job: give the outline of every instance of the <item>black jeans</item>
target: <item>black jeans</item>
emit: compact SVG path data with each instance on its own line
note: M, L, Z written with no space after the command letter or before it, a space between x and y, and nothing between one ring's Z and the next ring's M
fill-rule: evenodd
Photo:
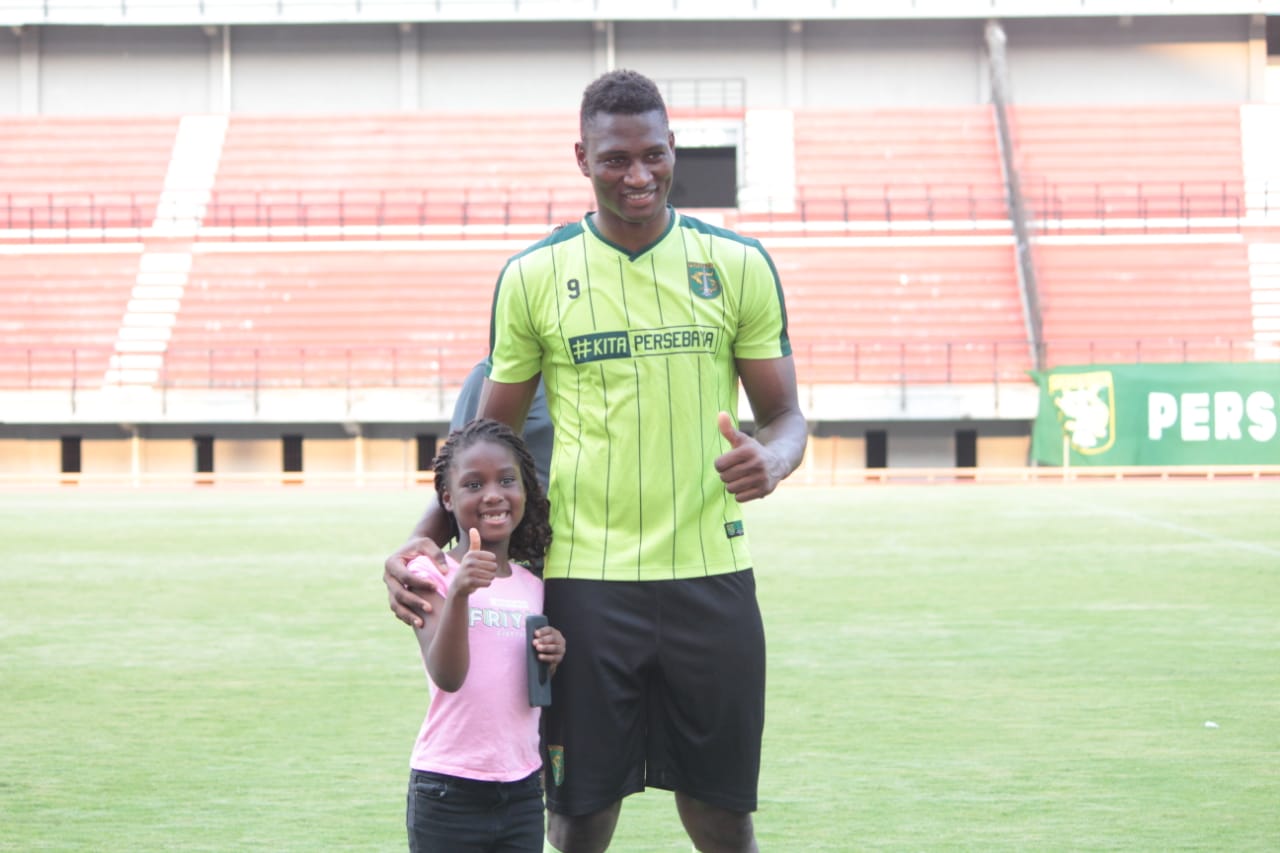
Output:
M411 771L407 799L406 821L410 853L542 853L544 848L545 816L540 771L515 782L490 782L467 779L415 769Z

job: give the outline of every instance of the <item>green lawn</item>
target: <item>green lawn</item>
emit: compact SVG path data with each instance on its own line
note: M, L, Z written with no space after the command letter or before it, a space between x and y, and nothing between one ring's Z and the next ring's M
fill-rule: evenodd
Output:
M1273 482L1082 483L1013 485L791 487L749 508L749 525L770 646L769 699L758 835L768 851L943 850L1274 850L1280 847L1280 484ZM407 755L425 709L426 691L414 640L387 610L379 565L415 519L428 491L270 490L110 491L71 488L0 495L0 851L374 851L402 849ZM688 851L669 793L651 792L627 800L613 850Z

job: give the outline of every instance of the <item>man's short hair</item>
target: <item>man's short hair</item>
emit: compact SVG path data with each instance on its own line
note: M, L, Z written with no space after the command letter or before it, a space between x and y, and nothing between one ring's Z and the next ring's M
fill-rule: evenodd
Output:
M585 134L585 124L597 114L615 115L636 115L660 110L665 122L667 118L666 106L660 91L652 80L636 71L620 69L604 74L588 85L583 94L580 112L580 130Z

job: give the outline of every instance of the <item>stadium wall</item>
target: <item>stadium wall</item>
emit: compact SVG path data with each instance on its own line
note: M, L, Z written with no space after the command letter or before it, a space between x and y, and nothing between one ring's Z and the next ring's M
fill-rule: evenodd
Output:
M447 431L447 424L401 425L363 424L357 437L336 426L274 424L256 425L33 425L18 430L0 426L0 485L50 485L58 482L164 484L214 482L259 484L277 482L402 484L419 482L430 476L419 464L419 435L432 442ZM955 424L915 423L911 424L868 424L834 430L823 424L810 441L801 472L807 482L834 483L876 467L945 469L954 467L1017 468L1028 465L1030 438L1023 425L1010 423L971 423L958 430ZM284 436L301 436L301 471L285 471ZM195 436L212 437L212 472L198 472ZM67 471L62 461L63 438L79 438L79 471ZM884 458L877 460L868 451L868 433L885 431ZM971 461L963 458L964 431L978 432Z
M574 110L582 83L609 65L637 67L663 80L742 80L746 108L839 108L986 104L989 94L980 20L959 21L687 22L633 21L602 28L586 22L460 23L422 25L358 24L233 27L35 27L0 32L0 113L171 115L210 112L260 113L499 112L515 103L522 110ZM0 424L0 479L57 481L63 436L79 437L83 477L166 481L200 479L195 472L195 436L212 437L216 477L250 480L417 479L419 434L442 434L443 420L401 423L330 423ZM1256 20L1241 15L1164 18L1008 21L1015 98L1021 104L1236 103L1263 99L1258 83L1266 64ZM1027 418L978 423L920 414L889 391L905 420L816 424L805 469L822 482L872 465L869 436L880 436L887 467L947 467L957 464L963 433L973 439L977 466L1025 466L1030 442ZM301 473L282 471L285 435L302 440ZM863 408L863 418L890 418L894 415Z
M630 21L599 27L583 22L298 25L230 27L28 27L0 33L0 111L13 114L131 114L437 111L495 111L517 103L522 111L574 109L583 83L609 66L636 67L661 80L737 80L744 106L752 108L822 108L986 103L989 96L981 21L840 21L814 23L763 21ZM1249 15L1016 20L1006 23L1015 97L1018 103L1239 103L1265 100L1266 30Z
M0 426L0 482L54 482L69 472L87 481L117 481L134 479L161 482L188 482L202 478L252 482L266 479L317 478L348 482L363 475L394 481L417 476L417 438L424 434L431 445L441 426L397 426L363 425L357 432L336 424L279 424L255 425L233 424L107 424ZM285 471L285 436L301 440L301 471ZM198 472L196 437L212 439L212 472ZM79 471L67 471L62 454L63 439L78 439Z
M23 112L22 82L20 48L21 43L18 35L11 30L0 29L0 114L17 114Z

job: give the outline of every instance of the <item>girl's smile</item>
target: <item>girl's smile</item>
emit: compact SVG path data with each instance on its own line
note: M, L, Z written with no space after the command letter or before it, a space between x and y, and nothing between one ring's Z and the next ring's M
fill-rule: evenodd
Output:
M490 441L479 441L459 450L453 462L445 493L445 508L455 515L462 540L466 541L466 531L475 527L488 551L491 545L505 544L524 516L525 492L518 461L506 445Z

